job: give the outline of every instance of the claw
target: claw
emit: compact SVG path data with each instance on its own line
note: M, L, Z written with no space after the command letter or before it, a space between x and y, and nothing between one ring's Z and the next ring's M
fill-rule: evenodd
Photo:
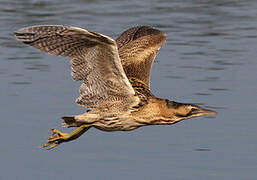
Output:
M48 142L53 142L59 140L60 140L60 136L51 136L48 138Z
M40 148L44 148L50 145L51 144L47 143L41 146L40 147Z
M56 129L52 129L50 130L52 133L52 137L51 135L48 139L48 142L40 147L41 148L47 148L45 149L49 150L54 148L65 141L69 139L70 135L67 133L63 133L60 131Z
M52 145L49 147L45 149L48 150L49 150L54 148L60 144L61 143L56 143Z

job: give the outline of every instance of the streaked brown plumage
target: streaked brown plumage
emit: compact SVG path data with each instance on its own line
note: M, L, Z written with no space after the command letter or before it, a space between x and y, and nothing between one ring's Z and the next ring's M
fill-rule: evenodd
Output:
M86 113L79 115L63 117L63 125L67 127L79 127L70 133L63 133L53 128L53 135L48 139L48 143L42 146L49 149L53 148L61 143L73 140L77 138L90 128L93 127L105 131L125 131L132 130L145 125L167 125L176 123L182 120L203 115L216 114L216 112L210 110L204 109L192 104L185 104L155 97L150 90L150 72L152 64L159 50L166 40L165 35L160 31L148 26L142 26L134 27L124 32L116 41L107 36L94 32L75 27L71 27L58 25L42 25L23 28L15 32L16 39L25 43L53 55L62 56L66 56L70 58L73 79L83 81L80 87L80 95L75 102L89 109Z

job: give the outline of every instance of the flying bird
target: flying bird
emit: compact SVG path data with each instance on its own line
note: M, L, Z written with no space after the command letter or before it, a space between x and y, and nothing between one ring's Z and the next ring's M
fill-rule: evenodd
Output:
M124 32L115 40L105 35L95 32L76 27L57 25L40 25L22 28L15 33L16 39L22 42L52 55L70 57L71 75L75 81L82 81L79 91L79 96L75 102L87 109L85 113L78 115L62 117L64 127L76 127L76 129L70 133L64 133L56 129L51 130L53 134L48 138L48 142L41 147L48 149L54 148L64 142L75 140L92 127L104 131L129 131L143 126L152 125L172 125L185 119L207 115L213 115L217 113L211 110L205 109L193 104L181 103L166 99L162 99L155 96L151 93L150 86L150 71L154 60L159 50L166 40L166 37L164 33L150 26L139 26L128 29Z

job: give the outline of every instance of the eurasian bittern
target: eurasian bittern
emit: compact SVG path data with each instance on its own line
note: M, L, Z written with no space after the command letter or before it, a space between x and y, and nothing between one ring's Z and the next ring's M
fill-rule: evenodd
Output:
M77 127L72 133L63 133L56 129L52 129L53 135L49 138L47 143L42 146L51 149L62 143L76 139L92 127L105 131L126 131L133 130L139 127L149 125L170 125L185 119L206 115L216 114L216 112L191 104L186 104L155 97L150 90L150 73L151 67L157 53L166 40L165 34L158 30L148 26L142 26L134 27L122 33L116 41L109 37L95 32L79 28L59 25L41 25L23 28L14 33L17 40L53 55L69 57L72 71L72 76L74 80L82 80L83 82L79 89L80 95L75 102L89 110L81 115L68 116L62 117L64 127Z

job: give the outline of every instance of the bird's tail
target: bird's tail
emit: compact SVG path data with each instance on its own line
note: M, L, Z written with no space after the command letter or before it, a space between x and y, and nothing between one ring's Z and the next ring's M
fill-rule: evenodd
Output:
M65 127L77 127L78 125L78 124L75 119L75 116L65 116L61 118L63 119L62 126Z

